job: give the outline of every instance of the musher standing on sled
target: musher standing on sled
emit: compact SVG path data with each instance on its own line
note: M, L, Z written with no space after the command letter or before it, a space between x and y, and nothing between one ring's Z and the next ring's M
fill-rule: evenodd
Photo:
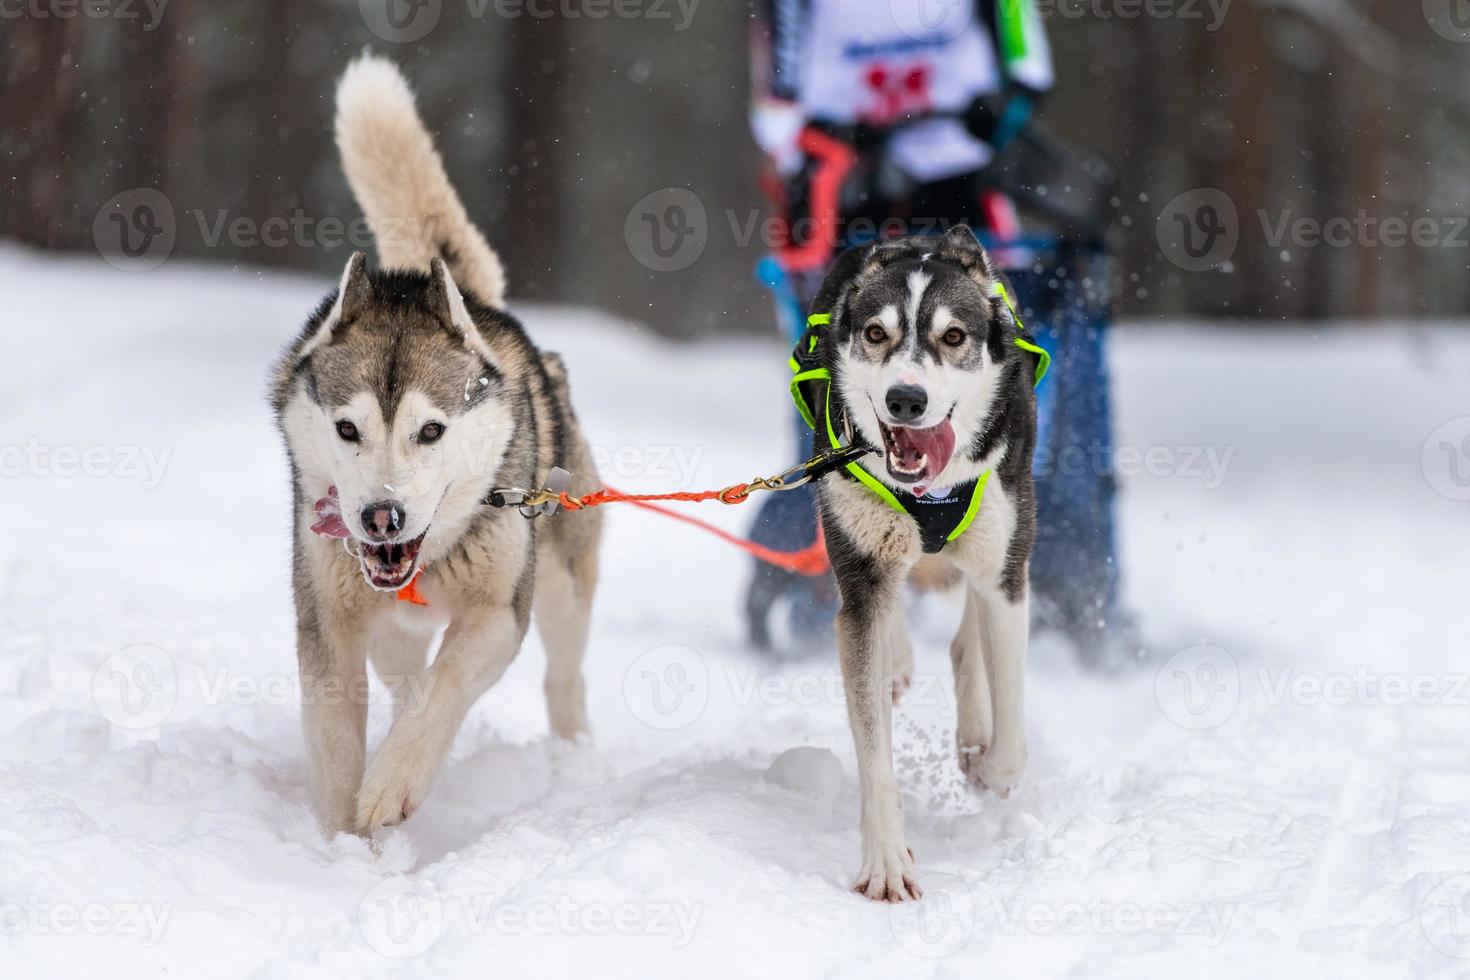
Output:
M849 245L902 234L938 234L963 221L993 241L1015 241L1022 231L1010 198L1001 191L997 157L1028 130L1034 107L1054 82L1048 38L1029 0L759 0L752 38L753 130L770 163L764 185L786 231L760 272L775 294L782 329L793 344L803 332L810 303L832 258ZM1060 381L1043 384L1037 462L1038 532L1031 579L1045 622L1072 635L1084 659L1097 660L1119 625L1112 513L1113 481L1108 469L1078 460L1110 459L1107 378L1102 339L1105 316L1085 315L1081 284L1075 279L1057 286L1057 273L1035 254L1000 248L996 257L1004 266L1023 261L1028 269L1010 271L1026 320L1058 357ZM771 648L769 621L773 605L789 600L792 628L799 642L827 635L838 599L830 576L800 576L758 562L746 601L750 639L761 648ZM791 549L811 544L816 534L814 491L807 489L768 496L755 522L751 538L772 547ZM797 454L805 459L811 436L797 419Z

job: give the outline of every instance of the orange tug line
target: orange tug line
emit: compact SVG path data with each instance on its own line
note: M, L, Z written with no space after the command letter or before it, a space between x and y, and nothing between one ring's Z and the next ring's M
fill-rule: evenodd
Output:
M751 485L741 483L717 491L677 492L658 494L627 494L610 487L578 497L561 492L558 503L564 510L573 511L595 507L610 503L629 503L701 529L745 551L760 560L793 573L811 576L824 574L830 567L821 526L817 525L816 537L812 544L793 552L778 551L728 532L708 522L659 505L660 501L703 502L718 500L727 504L737 504L749 499ZM409 583L395 593L397 600L425 606L429 604L418 588L418 579L423 574L422 568Z

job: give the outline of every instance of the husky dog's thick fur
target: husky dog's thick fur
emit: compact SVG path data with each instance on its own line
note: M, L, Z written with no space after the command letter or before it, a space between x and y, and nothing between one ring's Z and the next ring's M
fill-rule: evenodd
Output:
M367 56L348 67L337 92L336 135L345 170L375 236L384 271L370 271L361 252L349 259L336 292L326 298L277 366L273 402L290 459L293 484L293 572L304 721L314 799L324 830L369 833L404 820L422 803L469 708L502 674L519 650L534 609L548 656L545 690L553 733L569 738L588 731L581 668L596 577L600 519L595 512L526 519L515 508L496 509L480 502L492 486L540 487L554 465L573 472L572 493L587 493L597 486L587 446L574 418L560 361L538 351L517 321L501 309L505 280L499 260L465 215L401 74L388 62ZM365 749L367 659L394 692L394 724L368 766ZM432 639L440 627L444 637L432 665L425 666Z
M1028 563L1034 532L1032 468L1036 413L1032 387L1038 350L1023 336L992 263L969 229L960 226L937 239L905 239L852 249L838 259L815 300L814 311L831 315L819 330L818 356L830 379L825 414L835 432L875 450L860 462L864 476L841 470L823 477L818 492L823 530L843 600L836 624L839 652L860 777L862 861L855 889L871 898L901 901L919 897L912 853L905 844L900 796L892 768L890 705L900 698L912 674L912 651L903 620L903 584L921 559L948 561L960 574L967 590L963 620L950 648L958 701L957 744L959 766L972 782L1006 796L1017 783L1026 758L1022 718L1022 670L1028 643ZM819 418L816 449L826 449L834 438ZM930 507L945 534L935 534Z

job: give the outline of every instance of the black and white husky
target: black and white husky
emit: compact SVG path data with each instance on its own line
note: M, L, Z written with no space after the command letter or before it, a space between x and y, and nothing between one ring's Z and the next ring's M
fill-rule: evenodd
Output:
M856 443L874 452L820 480L818 494L823 530L843 601L836 623L842 673L858 762L861 799L862 863L855 890L871 898L901 901L919 897L912 853L905 844L900 796L892 768L890 708L908 686L913 652L903 623L903 585L925 556L950 563L966 583L963 623L950 648L958 700L957 745L959 766L971 781L1006 797L1017 783L1027 757L1022 714L1022 674L1029 629L1027 572L1035 519L1032 472L1036 419L1033 383L1045 369L1046 354L1024 335L1002 280L969 229L961 226L938 238L903 239L856 248L840 256L818 292L809 333L797 351L797 393L817 431L815 450Z
M373 231L385 271L370 271L362 252L349 259L336 292L327 297L277 365L273 401L291 463L294 513L293 568L299 668L314 801L324 830L369 833L405 819L422 803L470 706L501 676L521 646L533 608L548 656L545 689L552 731L567 738L587 731L581 667L595 582L600 521L596 512L531 520L481 502L492 486L541 487L555 465L573 472L572 493L586 493L597 487L590 454L571 409L560 361L538 351L517 321L502 310L504 282L500 261L465 215L401 74L387 61L367 57L350 66L338 88L336 134L346 173ZM394 724L370 764L365 753L368 659L394 692ZM446 630L433 664L425 666L431 641L439 628Z

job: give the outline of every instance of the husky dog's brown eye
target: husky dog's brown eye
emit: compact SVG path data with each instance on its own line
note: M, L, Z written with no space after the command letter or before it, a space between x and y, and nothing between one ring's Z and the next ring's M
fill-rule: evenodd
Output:
M339 437L348 442L355 442L359 441L359 433L357 427L350 421L346 420L342 420L336 423L336 430Z
M873 344L880 344L887 340L887 336L886 332L882 326L875 321L867 325L865 332L865 337L867 341Z
M961 329L957 327L950 327L941 337L942 342L951 347L957 347L964 343L966 336L965 332Z
M438 441L443 435L445 428L441 423L435 422L431 422L424 425L419 432L419 440L421 444L431 444Z

